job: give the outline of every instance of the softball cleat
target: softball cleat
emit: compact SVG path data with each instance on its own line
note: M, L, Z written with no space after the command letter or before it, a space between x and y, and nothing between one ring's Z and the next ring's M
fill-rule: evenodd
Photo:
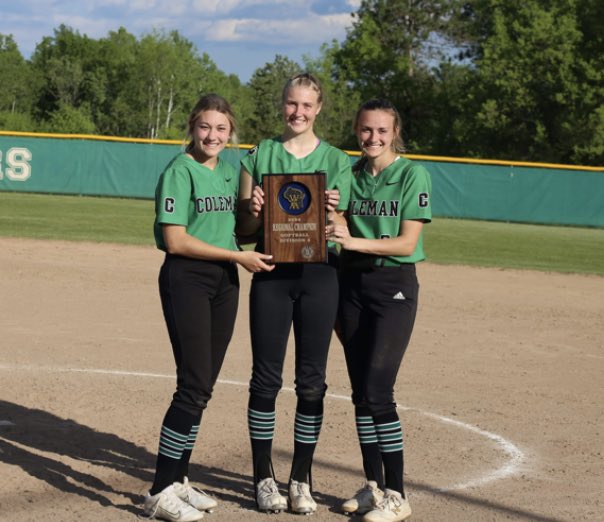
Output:
M376 481L366 481L365 485L357 491L351 499L345 501L341 506L342 512L347 515L357 514L362 515L374 509L382 499L384 495L381 489L379 489Z
M267 477L256 484L256 497L257 509L262 512L271 513L279 513L287 509L287 500L279 492L278 488L275 481L272 477Z
M173 484L155 495L146 494L144 502L144 510L145 514L148 519L158 519L165 520L169 522L195 522L203 518L203 513L199 511L192 506L183 501L176 495Z
M310 492L310 487L308 483L291 480L289 487L289 492L290 508L293 513L309 515L315 512L317 508L317 504L313 499Z
M364 515L362 522L400 522L406 520L412 513L408 500L402 497L400 493L392 490L386 489L382 500L377 504L375 508Z
M201 512L205 512L212 513L214 508L217 506L217 501L201 490L190 485L187 477L184 477L183 483L176 482L173 484L175 493L180 499Z

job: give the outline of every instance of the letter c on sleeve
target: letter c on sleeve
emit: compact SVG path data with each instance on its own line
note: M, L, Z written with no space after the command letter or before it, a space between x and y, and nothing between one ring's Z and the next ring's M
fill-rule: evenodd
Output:
M167 213L174 213L175 199L171 197L167 197L164 201L164 211Z

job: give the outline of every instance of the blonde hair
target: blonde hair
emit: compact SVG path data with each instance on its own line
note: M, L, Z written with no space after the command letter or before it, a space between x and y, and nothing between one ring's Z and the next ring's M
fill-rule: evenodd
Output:
M217 94L211 93L201 97L192 110L188 119L187 135L185 140L190 139L185 149L188 153L193 147L195 142L191 139L193 132L194 126L201 113L206 111L213 110L224 114L228 119L230 126L230 131L229 135L232 143L237 144L237 123L231 107L227 100Z
M289 90L294 87L305 87L310 88L317 93L318 102L322 104L323 96L323 92L319 79L312 74L307 72L296 75L289 79L284 86L282 93L282 102L284 102Z

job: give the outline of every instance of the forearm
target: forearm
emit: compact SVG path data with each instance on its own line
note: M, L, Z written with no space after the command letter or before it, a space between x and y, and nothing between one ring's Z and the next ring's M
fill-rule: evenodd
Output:
M164 235L166 246L168 253L196 259L215 261L226 261L233 262L236 252L209 244L186 233L176 234L168 234Z
M349 237L343 247L347 250L380 256L408 256L412 255L416 247L417 241L403 236L399 236L394 238L374 239L369 239L353 237Z

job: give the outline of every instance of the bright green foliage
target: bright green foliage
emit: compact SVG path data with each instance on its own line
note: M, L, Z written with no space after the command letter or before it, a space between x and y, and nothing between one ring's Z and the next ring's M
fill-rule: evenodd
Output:
M228 76L218 69L207 54L200 55L191 42L185 39L176 31L167 32L153 31L138 40L122 28L99 40L93 40L62 24L54 33L54 37L45 37L38 45L32 58L31 65L38 82L35 116L41 121L39 127L56 132L84 132L135 137L184 139L189 112L201 95L211 92L218 92L243 108L250 105L246 90L235 76Z
M323 110L317 121L317 134L336 146L355 150L357 145L350 126L359 103L373 97L388 97L397 107L403 119L403 137L411 153L597 165L604 165L604 2L600 0L361 0L344 41L324 44L317 59L305 58L303 67L281 54L256 71L246 86L234 75L227 75L207 56L176 32L153 31L139 39L121 28L96 41L62 24L39 43L30 61L24 60L11 36L0 35L0 129L67 132L90 132L106 135L185 139L187 115L200 95L215 91L230 101L238 118L240 143L253 143L282 131L281 90L288 77L307 69L322 80L325 95Z
M0 111L0 129L11 129L12 131L25 132L29 132L36 127L36 124L28 113L7 111Z
M582 95L576 78L581 65L575 50L581 38L574 14L567 6L542 7L538 1L515 0L507 2L491 1L492 19L491 32L482 47L482 55L477 62L477 81L473 93L477 103L474 124L469 136L471 142L478 144L482 153L491 156L530 160L538 158L543 161L570 160L568 144L572 138L563 124L570 114L574 114ZM561 4L569 2L550 2Z
M6 35L0 34L0 78L2 81L2 87L0 90L0 111L7 111L11 113L29 111L32 105L31 84L32 77L29 64L25 61L11 35Z
M58 109L53 111L43 127L39 130L54 133L81 134L93 134L97 131L95 125L92 119L87 104L83 104L76 108L69 104L60 101Z

